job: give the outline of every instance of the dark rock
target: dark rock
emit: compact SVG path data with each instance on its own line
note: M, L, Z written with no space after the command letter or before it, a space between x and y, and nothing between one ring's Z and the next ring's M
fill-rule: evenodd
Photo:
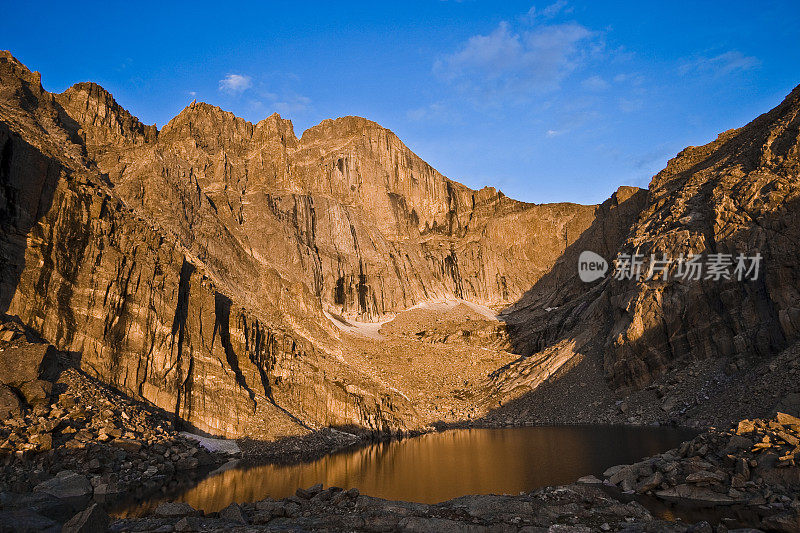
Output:
M65 500L82 499L87 499L93 494L93 489L87 478L72 471L61 471L53 478L34 487L34 491L49 494L57 498Z
M30 510L16 510L12 511L0 510L0 531L4 532L23 533L39 533L43 532L52 533L58 533L61 529L60 525L54 521L35 512Z
M715 492L707 488L691 485L681 484L674 487L656 492L656 496L665 500L673 502L696 505L729 505L737 502L736 500L726 495Z
M21 510L31 511L35 513L60 523L64 522L74 515L76 509L68 502L55 497L49 494L37 492L19 494L11 493L0 493L0 507L6 511Z
M192 516L196 516L200 513L187 503L183 502L165 502L158 505L154 512L155 516L174 518Z
M5 385L0 385L0 419L5 419L15 417L21 413L21 406L19 398L15 392L12 389Z
M762 528L768 531L773 531L781 533L797 533L800 529L800 510L796 509L792 509L786 511L780 512L767 517L762 520L761 525Z
M235 503L231 503L231 504L219 512L219 517L226 520L243 524L247 524L248 520L247 516L239 505Z
M97 503L92 505L66 522L63 527L62 533L103 533L107 530L110 520L108 515Z

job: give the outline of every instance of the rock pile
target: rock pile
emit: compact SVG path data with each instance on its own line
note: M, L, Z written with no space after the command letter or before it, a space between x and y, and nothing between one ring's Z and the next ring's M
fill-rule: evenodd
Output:
M146 517L120 519L110 525L110 531L202 531L206 530L267 531L360 531L459 532L481 533L491 531L537 533L553 532L636 531L687 532L687 526L672 524L656 519L641 505L635 502L622 503L609 496L601 488L584 485L548 488L518 495L485 495L465 496L437 504L390 501L359 494L357 489L346 490L334 487L323 489L321 484L305 489L299 489L294 497L277 500L267 499L253 503L231 505L217 513L204 514L183 503L165 503Z
M604 474L605 482L628 493L647 494L668 502L699 506L747 506L763 517L762 525L768 530L785 531L800 531L800 427L800 418L779 412L773 420L743 420L730 429L725 431L712 429L674 449L632 465L621 465L610 468Z
M109 389L73 368L65 369L52 386L52 403L39 403L0 422L0 531L24 519L31 524L63 523L93 500L107 503L137 495L167 492L229 458L206 450L175 430L164 414ZM45 527L30 526L35 531Z

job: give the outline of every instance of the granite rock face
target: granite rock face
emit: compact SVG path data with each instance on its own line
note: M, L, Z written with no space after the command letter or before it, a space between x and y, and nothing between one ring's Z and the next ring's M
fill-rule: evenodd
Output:
M141 123L97 84L81 83L56 96L43 90L39 78L5 51L0 56L0 307L60 351L71 353L85 372L136 398L152 402L192 428L217 435L277 438L329 426L354 426L379 431L415 430L435 421L477 417L594 357L610 387L618 392L645 387L674 361L775 354L797 340L800 327L798 244L800 88L771 112L705 146L687 148L653 179L648 191L624 186L602 205L528 204L510 199L491 187L474 191L439 174L386 129L359 116L326 120L297 137L290 122L275 114L253 124L208 104L193 102L161 129ZM577 260L588 249L610 262L621 252L674 257L691 253L762 254L761 275L757 280L617 280L610 276L586 284L577 278ZM0 390L0 406L11 414L19 395L9 387ZM440 316L416 305L463 302ZM421 317L438 316L435 323L421 324ZM501 309L501 325L491 311ZM436 385L415 387L422 379Z
M681 254L730 254L735 262L739 253L749 257L762 255L759 277L745 281L720 279L656 282L611 282L606 292L615 321L606 339L606 371L614 386L641 386L662 370L666 362L681 356L690 359L746 355L764 356L775 353L797 339L800 328L800 263L798 257L800 230L800 88L796 89L777 107L742 128L722 133L715 141L704 146L687 148L670 161L667 167L653 178L647 205L621 250L629 253L635 250L644 255L677 257Z
M800 265L797 254L800 232L800 87L795 89L779 106L741 128L727 131L705 146L687 148L670 161L667 167L654 177L647 192L624 193L603 204L593 223L519 302L505 310L503 316L515 334L516 351L526 356L507 368L500 369L488 384L492 395L520 396L560 369L565 370L592 354L599 354L604 374L611 388L623 391L642 389L674 363L721 358L732 360L756 360L775 355L798 340ZM593 250L611 263L620 254L641 254L644 262L641 279L619 279L611 273L592 283L582 283L577 276L578 255L584 250ZM651 259L687 257L701 254L706 265L714 254L725 254L733 264L729 266L730 279L710 277L705 269L699 279L680 279L677 261L668 266L669 278L645 279ZM759 274L737 279L735 268L740 253L747 258L761 254Z
M0 154L0 206L2 263L0 267L0 302L3 312L14 315L58 348L80 354L80 368L135 397L146 399L200 430L223 435L271 436L293 434L308 427L355 424L377 430L401 429L414 420L413 409L385 387L367 379L337 359L337 334L324 317L319 300L302 284L284 279L273 269L259 270L243 259L235 275L218 272L185 246L178 235L126 204L90 157L84 138L140 143L155 135L109 101L91 105L92 113L75 115L78 119L94 116L82 130L53 96L42 89L38 77L7 54L0 57ZM92 94L104 94L91 84L85 87Z
M596 207L571 204L534 205L513 201L493 189L473 191L442 176L408 149L391 132L365 119L350 117L324 122L296 138L291 123L274 115L254 125L210 105L194 102L160 130L140 123L97 84L81 83L56 96L44 90L38 77L5 52L0 59L0 185L0 254L0 311L15 316L59 349L78 354L81 369L134 397L147 400L195 428L212 434L272 438L326 426L357 426L384 432L420 427L420 418L404 393L342 358L343 336L327 317L372 320L391 316L422 301L461 298L494 306L511 302L526 290L594 220Z
M595 207L571 204L531 205L509 199L491 187L476 192L441 175L412 152L389 130L358 116L324 121L296 138L291 122L275 114L254 125L211 105L193 102L153 137L118 108L109 95L95 85L80 84L55 97L84 130L88 151L128 205L177 235L188 248L221 275L229 277L236 284L249 286L261 270L274 269L287 281L304 283L328 310L346 318L376 320L426 300L456 297L488 305L512 303L546 271L565 248L592 222ZM123 136L106 134L106 117L98 118L97 113L121 116L111 121L116 126L132 124Z

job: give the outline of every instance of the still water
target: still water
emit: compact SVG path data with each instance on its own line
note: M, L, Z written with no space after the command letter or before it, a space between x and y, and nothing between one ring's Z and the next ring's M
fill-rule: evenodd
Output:
M645 457L665 451L696 435L692 430L669 428L643 428L612 426L551 426L495 429L457 429L398 441L379 443L326 456L315 461L287 466L269 465L229 470L209 477L177 498L207 512L218 511L232 502L252 502L268 497L277 499L290 496L300 487L306 488L317 483L345 488L357 487L361 493L386 499L433 503L468 494L514 494L546 486L570 483L584 475L601 473L610 466L638 461Z

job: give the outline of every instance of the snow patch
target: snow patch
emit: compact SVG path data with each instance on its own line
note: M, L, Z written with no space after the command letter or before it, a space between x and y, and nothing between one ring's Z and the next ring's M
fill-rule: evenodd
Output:
M233 455L242 451L235 440L218 438L205 437L187 432L181 432L181 434L197 442L202 447L211 452L221 452Z

